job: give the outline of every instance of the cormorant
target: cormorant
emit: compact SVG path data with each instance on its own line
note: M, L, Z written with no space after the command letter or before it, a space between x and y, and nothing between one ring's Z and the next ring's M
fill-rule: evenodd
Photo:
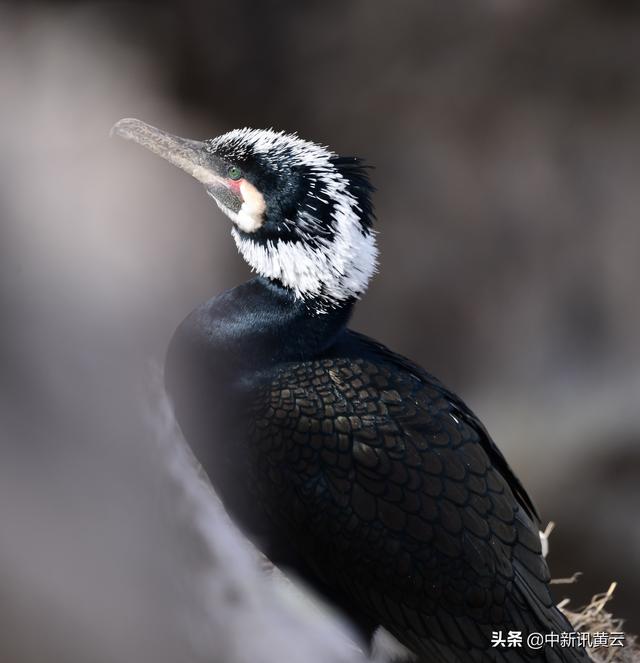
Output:
M368 173L359 158L341 157L326 148L293 135L269 130L240 129L203 142L176 137L133 118L116 123L114 133L135 141L194 176L233 223L231 232L238 249L257 277L198 306L176 330L167 355L166 378L180 425L232 517L274 564L290 568L346 614L368 638L380 624L424 661L589 661L583 647L559 640L574 630L555 605L549 589L549 572L541 551L538 515L531 499L476 415L455 395L425 370L375 341L346 327L354 306L376 269L377 254ZM548 641L537 650L526 643L530 633L541 633Z

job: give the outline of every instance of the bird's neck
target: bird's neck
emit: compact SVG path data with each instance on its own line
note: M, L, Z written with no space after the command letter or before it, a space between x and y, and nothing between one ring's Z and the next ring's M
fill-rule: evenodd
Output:
M266 368L275 364L290 361L298 361L317 356L331 346L346 327L353 307L353 301L344 302L321 313L316 313L313 307L297 298L291 290L261 276L216 297L197 308L185 321L178 330L177 337L196 339L204 354L217 357L219 361L253 369Z

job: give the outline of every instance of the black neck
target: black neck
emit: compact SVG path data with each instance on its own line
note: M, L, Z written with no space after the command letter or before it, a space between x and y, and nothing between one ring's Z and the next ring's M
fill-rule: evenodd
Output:
M197 308L182 325L179 331L181 336L184 331L193 339L193 332L211 349L215 349L217 355L237 365L242 365L256 369L287 361L301 360L318 355L330 346L347 325L353 306L353 300L341 304L323 313L316 313L313 306L296 298L291 290L273 281L258 276L244 284L222 294Z

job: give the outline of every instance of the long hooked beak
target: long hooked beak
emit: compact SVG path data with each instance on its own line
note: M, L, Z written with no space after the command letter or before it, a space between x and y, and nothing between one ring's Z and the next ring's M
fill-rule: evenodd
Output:
M117 135L128 140L132 140L183 170L208 187L214 186L227 185L226 181L214 172L211 166L207 164L206 153L206 146L205 142L178 137L150 125L138 119L132 118L124 118L115 123L111 129L110 136Z

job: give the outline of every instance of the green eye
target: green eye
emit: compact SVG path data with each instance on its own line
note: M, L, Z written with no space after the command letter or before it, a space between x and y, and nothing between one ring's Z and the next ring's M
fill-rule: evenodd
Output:
M227 171L227 175L230 179L234 180L238 180L242 177L242 173L241 169L236 166L230 166Z

